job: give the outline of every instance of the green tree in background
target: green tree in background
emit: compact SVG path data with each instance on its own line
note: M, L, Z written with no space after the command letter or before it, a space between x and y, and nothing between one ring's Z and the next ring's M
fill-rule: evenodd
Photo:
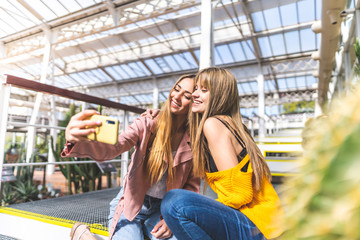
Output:
M286 114L295 113L314 112L315 106L315 101L297 101L299 102L295 102L287 103L283 104L283 113Z

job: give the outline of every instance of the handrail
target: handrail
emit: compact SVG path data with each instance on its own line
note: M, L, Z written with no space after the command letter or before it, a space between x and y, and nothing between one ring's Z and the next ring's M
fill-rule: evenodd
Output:
M142 113L146 110L144 109L119 103L93 96L65 89L60 88L50 85L18 77L11 75L6 75L6 83L13 85L17 87L35 91L42 92L72 99L91 103L113 108L120 109L132 112L138 113L138 114Z
M96 161L92 160L86 160L84 161L75 161L57 162L44 162L26 163L9 163L3 164L3 167L12 167L29 166L34 166L53 165L65 165L78 164L97 163ZM103 161L102 163L110 163L123 162L128 160L126 159L117 159L119 160L114 159L114 160Z
M60 130L64 130L67 128L63 127L47 125L35 124L31 124L19 122L8 122L8 125L20 127L26 127L30 126L40 128L51 128Z

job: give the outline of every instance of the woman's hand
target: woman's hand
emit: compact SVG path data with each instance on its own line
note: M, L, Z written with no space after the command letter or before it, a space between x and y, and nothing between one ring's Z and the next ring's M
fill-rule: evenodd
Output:
M95 132L95 128L93 128L97 126L101 126L101 121L97 121L85 120L91 117L92 115L99 114L96 110L85 110L72 116L66 128L65 133L66 140L69 142L74 143L81 141L90 141L87 137L88 134Z
M163 219L157 223L151 232L151 233L155 238L162 239L166 239L172 236L172 233Z
M149 109L147 110L139 116L141 117L145 117L144 116L150 119L152 119L157 118L155 117L159 114L160 110L156 109Z

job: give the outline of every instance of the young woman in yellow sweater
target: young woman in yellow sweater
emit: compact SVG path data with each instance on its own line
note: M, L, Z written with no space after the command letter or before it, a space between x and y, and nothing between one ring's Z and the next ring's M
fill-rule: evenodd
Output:
M242 122L240 113L238 92L236 79L227 69L211 67L200 71L195 78L195 89L193 95L192 113L190 119L190 131L194 165L194 174L204 178L211 188L217 193L218 197L216 201L201 195L184 190L171 190L165 196L162 202L161 211L165 221L177 239L205 240L216 239L222 240L229 239L269 239L277 237L282 233L282 219L283 211L279 198L270 182L271 178L270 171L258 147Z

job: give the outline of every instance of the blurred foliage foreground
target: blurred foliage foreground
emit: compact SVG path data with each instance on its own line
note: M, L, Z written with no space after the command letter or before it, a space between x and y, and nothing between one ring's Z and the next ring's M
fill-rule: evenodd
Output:
M287 215L287 230L282 239L327 240L360 239L360 88L359 86L340 101L334 101L328 116L322 116L307 122L303 135L304 156L301 169L301 174L290 181L285 185L284 204Z

